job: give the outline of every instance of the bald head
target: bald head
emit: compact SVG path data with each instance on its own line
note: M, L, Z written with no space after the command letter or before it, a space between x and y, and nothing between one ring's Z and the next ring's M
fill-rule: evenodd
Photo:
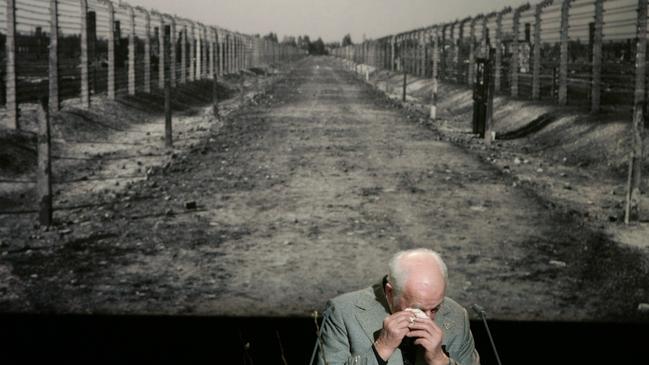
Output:
M404 293L415 294L421 293L427 295L444 296L447 285L447 267L438 253L429 249L414 249L399 252L393 256L389 263L389 282L391 286L391 296L393 300L398 300Z

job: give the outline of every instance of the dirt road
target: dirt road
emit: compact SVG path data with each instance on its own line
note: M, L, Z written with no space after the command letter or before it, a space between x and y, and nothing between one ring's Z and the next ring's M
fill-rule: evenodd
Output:
M583 228L578 221L559 212L529 190L512 184L511 179L473 154L445 141L442 135L390 103L369 86L349 75L334 58L310 58L304 61L251 106L233 114L170 164L111 200L96 202L83 211L83 217L70 234L61 235L55 244L41 250L13 250L0 257L0 273L5 279L0 291L0 308L11 311L50 311L54 312L304 316L323 308L327 299L340 293L367 286L384 276L386 260L398 249L422 246L436 249L445 257L450 271L450 295L466 306L479 302L493 318L537 320L634 319L638 302L648 294L646 258L608 241L602 234ZM59 212L59 219L74 221L82 212ZM29 239L26 232L11 239Z

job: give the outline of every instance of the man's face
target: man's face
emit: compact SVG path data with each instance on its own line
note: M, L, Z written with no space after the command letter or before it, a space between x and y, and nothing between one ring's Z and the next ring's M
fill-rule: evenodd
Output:
M393 298L393 312L401 311L407 308L417 308L423 311L430 319L434 320L436 314L439 310L443 302L445 291L444 285L434 285L437 283L425 282L411 282L407 284L399 298Z

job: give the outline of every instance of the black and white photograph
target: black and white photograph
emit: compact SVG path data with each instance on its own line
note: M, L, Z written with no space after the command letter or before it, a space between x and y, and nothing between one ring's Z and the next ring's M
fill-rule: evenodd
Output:
M452 365L649 363L649 4L649 0L172 0L0 0L0 364L53 363L105 364Z

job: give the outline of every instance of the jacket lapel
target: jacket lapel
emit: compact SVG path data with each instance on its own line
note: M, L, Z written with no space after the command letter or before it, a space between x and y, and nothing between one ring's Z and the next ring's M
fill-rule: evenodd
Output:
M373 343L382 327L383 320L389 315L384 292L381 284L379 283L365 290L362 296L360 296L355 304L358 310L356 312L356 317L361 327L370 341Z

